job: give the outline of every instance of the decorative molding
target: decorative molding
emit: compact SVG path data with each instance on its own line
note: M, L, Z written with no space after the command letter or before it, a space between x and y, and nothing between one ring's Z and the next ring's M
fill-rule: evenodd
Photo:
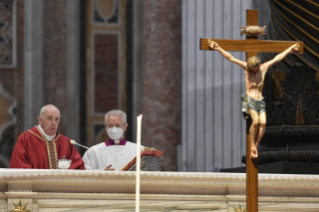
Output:
M121 23L121 8L120 1L118 0L113 0L113 2L109 1L103 1L93 0L91 1L92 5L92 16L91 23L95 25L120 25ZM103 2L105 4L99 4L99 2ZM108 7L112 5L112 8ZM104 14L107 13L109 14Z
M41 177L48 176L61 177L66 176L65 180L70 180L75 181L69 176L73 176L78 178L78 180L85 181L95 181L99 179L81 179L77 177L82 176L93 176L91 177L97 176L102 177L100 176L108 177L117 176L121 176L122 181L124 178L122 177L135 177L135 171L116 171L108 172L96 170L40 170L36 169L32 170L28 169L21 170L13 169L0 169L0 178L4 179L7 178L31 177ZM176 179L180 180L182 178L186 178L190 180L202 179L214 179L226 182L226 181L237 182L231 180L235 180L245 182L246 178L246 174L242 173L213 173L191 172L153 172L141 171L141 177L152 179L148 177L159 177L164 178L162 181L164 180L168 182L174 181ZM280 182L285 180L302 182L303 181L307 182L309 185L318 184L319 186L319 175L299 175L277 174L259 174L258 176L260 183L267 181L276 181ZM57 180L63 180L65 179L54 179ZM313 181L313 183L309 183L309 181ZM110 180L105 178L106 181ZM37 178L37 182L39 179Z
M7 121L0 126L0 140L2 137L2 135L5 130L9 127L15 124L17 119L16 113L15 112L17 105L17 100L13 97L7 92L6 91L3 87L1 81L0 83L0 98L3 97L3 100L9 102L10 104L10 105L7 109L7 114L8 114L10 118L11 119ZM3 108L1 109L5 109L7 108Z
M10 198L15 198L19 197L20 198L31 198L37 195L39 193L37 192L31 192L21 191L19 192L15 191L13 192L6 192L5 191L4 196Z
M275 196L271 197L263 196L259 196L259 201L270 202L270 201L275 202L307 202L319 202L319 197L285 197Z
M46 199L44 198L53 199L72 199L81 198L98 200L101 199L106 200L104 199L113 200L123 199L130 200L135 200L135 193L128 194L118 193L81 193L47 192L5 192L5 197L12 198L16 197L27 198L37 198ZM193 195L171 194L141 194L141 199L146 200L182 200L180 199L187 200L193 200L196 198L202 201L213 201L228 200L224 195L213 195L215 196L207 195ZM244 199L245 198L243 195L239 195ZM319 200L318 198L314 200Z
M75 193L53 192L6 192L0 195L1 198L7 198L5 197L12 198L16 197L25 198L39 198L44 199L42 198L57 199L55 198L64 199L71 199L80 198L84 196L87 199L120 199L135 200L135 194L110 193ZM192 200L195 198L201 199L203 201L209 200L210 201L217 200L215 201L226 200L229 202L240 201L245 201L245 195L199 195L165 194L141 194L141 199L148 200L168 200L166 199L173 200L185 199ZM262 202L319 202L319 197L293 197L271 196L259 196L259 201Z
M13 0L9 1L4 1L0 2L0 17L1 15L0 22L0 68L15 68L17 65L17 31L16 27L17 17L17 8L16 10L17 5L16 0Z
M135 184L135 171L115 171L109 172L94 170L85 170L87 171L78 170L16 170L4 169L0 171L0 182L4 182L13 186L21 181L22 177L24 182L26 181L33 184L32 188L38 189L37 185L46 184L49 186L55 183L62 184L72 187L77 186L79 193L81 185L93 185L108 186L113 189L116 188L112 185L124 184L131 187ZM149 185L156 185L160 187L168 185L177 185L164 189L170 194L174 188L184 190L182 193L185 192L189 194L208 194L208 189L215 188L221 190L233 188L233 189L238 190L244 189L246 185L246 174L236 173L203 173L181 172L151 172L141 171L142 188L147 189ZM290 190L292 187L297 188L301 191L306 190L313 192L313 189L319 188L319 176L315 175L292 175L270 174L259 174L259 185L261 192L265 192L268 193L268 188L275 188L279 187ZM188 187L180 187L181 183L183 185L193 186L193 193L188 193L190 188ZM205 186L205 189L194 189ZM99 189L95 186L94 190Z
M242 27L241 25L240 29L241 33L240 35L242 36L243 34L247 36L253 36L266 35L266 26L262 27L258 26L250 26Z
M0 198L6 198L8 196L4 193L6 192L0 192Z
M91 56L92 54L91 63L91 74L90 72L91 78L90 93L91 93L90 97L91 101L91 115L94 116L98 117L99 116L103 118L104 121L104 114L109 111L102 112L98 112L95 110L96 104L95 106L96 101L95 96L95 77L96 71L95 56L96 58L95 51L95 41L96 35L113 35L117 36L117 41L118 41L117 45L118 52L117 59L118 78L118 82L122 82L123 81L121 73L122 71L122 52L121 54L122 46L122 33L118 31L112 30L93 30L91 34ZM117 91L118 103L118 107L121 108L122 101L121 103L121 101L123 92L121 88L121 83L118 83Z

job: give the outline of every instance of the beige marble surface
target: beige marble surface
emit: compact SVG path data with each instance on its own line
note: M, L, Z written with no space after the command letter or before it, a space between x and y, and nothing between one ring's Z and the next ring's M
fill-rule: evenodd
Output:
M28 203L27 209L38 212L83 211L135 211L135 172L127 172L119 171L115 172L70 170L54 170L0 169L0 211L11 211L14 207L12 203L18 204L20 199L23 204ZM141 211L215 211L232 212L241 205L242 209L246 206L245 191L246 179L244 174L222 173L155 172L141 172ZM318 211L319 205L319 176L313 175L289 175L259 174L259 211Z

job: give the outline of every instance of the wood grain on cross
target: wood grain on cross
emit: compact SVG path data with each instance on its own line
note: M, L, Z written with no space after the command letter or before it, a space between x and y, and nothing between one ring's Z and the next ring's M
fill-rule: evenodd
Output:
M258 52L282 52L294 44L298 43L300 47L299 46L299 51L294 53L303 53L303 42L293 41L281 41L259 40L257 36L246 36L246 40L237 40L215 39L210 39L217 43L222 48L227 51L246 51L246 60L250 57L254 56L258 56ZM246 204L247 212L258 212L258 159L251 159L250 140L249 131L251 123L251 119L246 121ZM246 22L247 26L258 26L258 10L247 10L247 18ZM208 45L208 38L200 38L200 50L211 50Z

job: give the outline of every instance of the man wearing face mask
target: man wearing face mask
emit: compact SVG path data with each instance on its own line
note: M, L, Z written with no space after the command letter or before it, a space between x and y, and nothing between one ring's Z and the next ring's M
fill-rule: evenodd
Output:
M120 110L112 110L107 112L105 116L105 129L110 139L106 141L93 146L88 150L84 153L83 159L87 170L119 170L129 162L136 156L136 144L125 140L124 133L128 127L128 123L126 123L126 113ZM141 150L145 147L141 146Z

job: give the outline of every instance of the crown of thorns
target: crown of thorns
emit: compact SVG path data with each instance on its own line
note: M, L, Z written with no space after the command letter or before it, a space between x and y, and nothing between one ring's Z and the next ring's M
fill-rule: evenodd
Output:
M251 65L249 66L247 63L247 68L249 69L253 67L257 66L262 63L261 62L261 61L260 57L257 57L257 58L259 62L255 63L257 64Z

